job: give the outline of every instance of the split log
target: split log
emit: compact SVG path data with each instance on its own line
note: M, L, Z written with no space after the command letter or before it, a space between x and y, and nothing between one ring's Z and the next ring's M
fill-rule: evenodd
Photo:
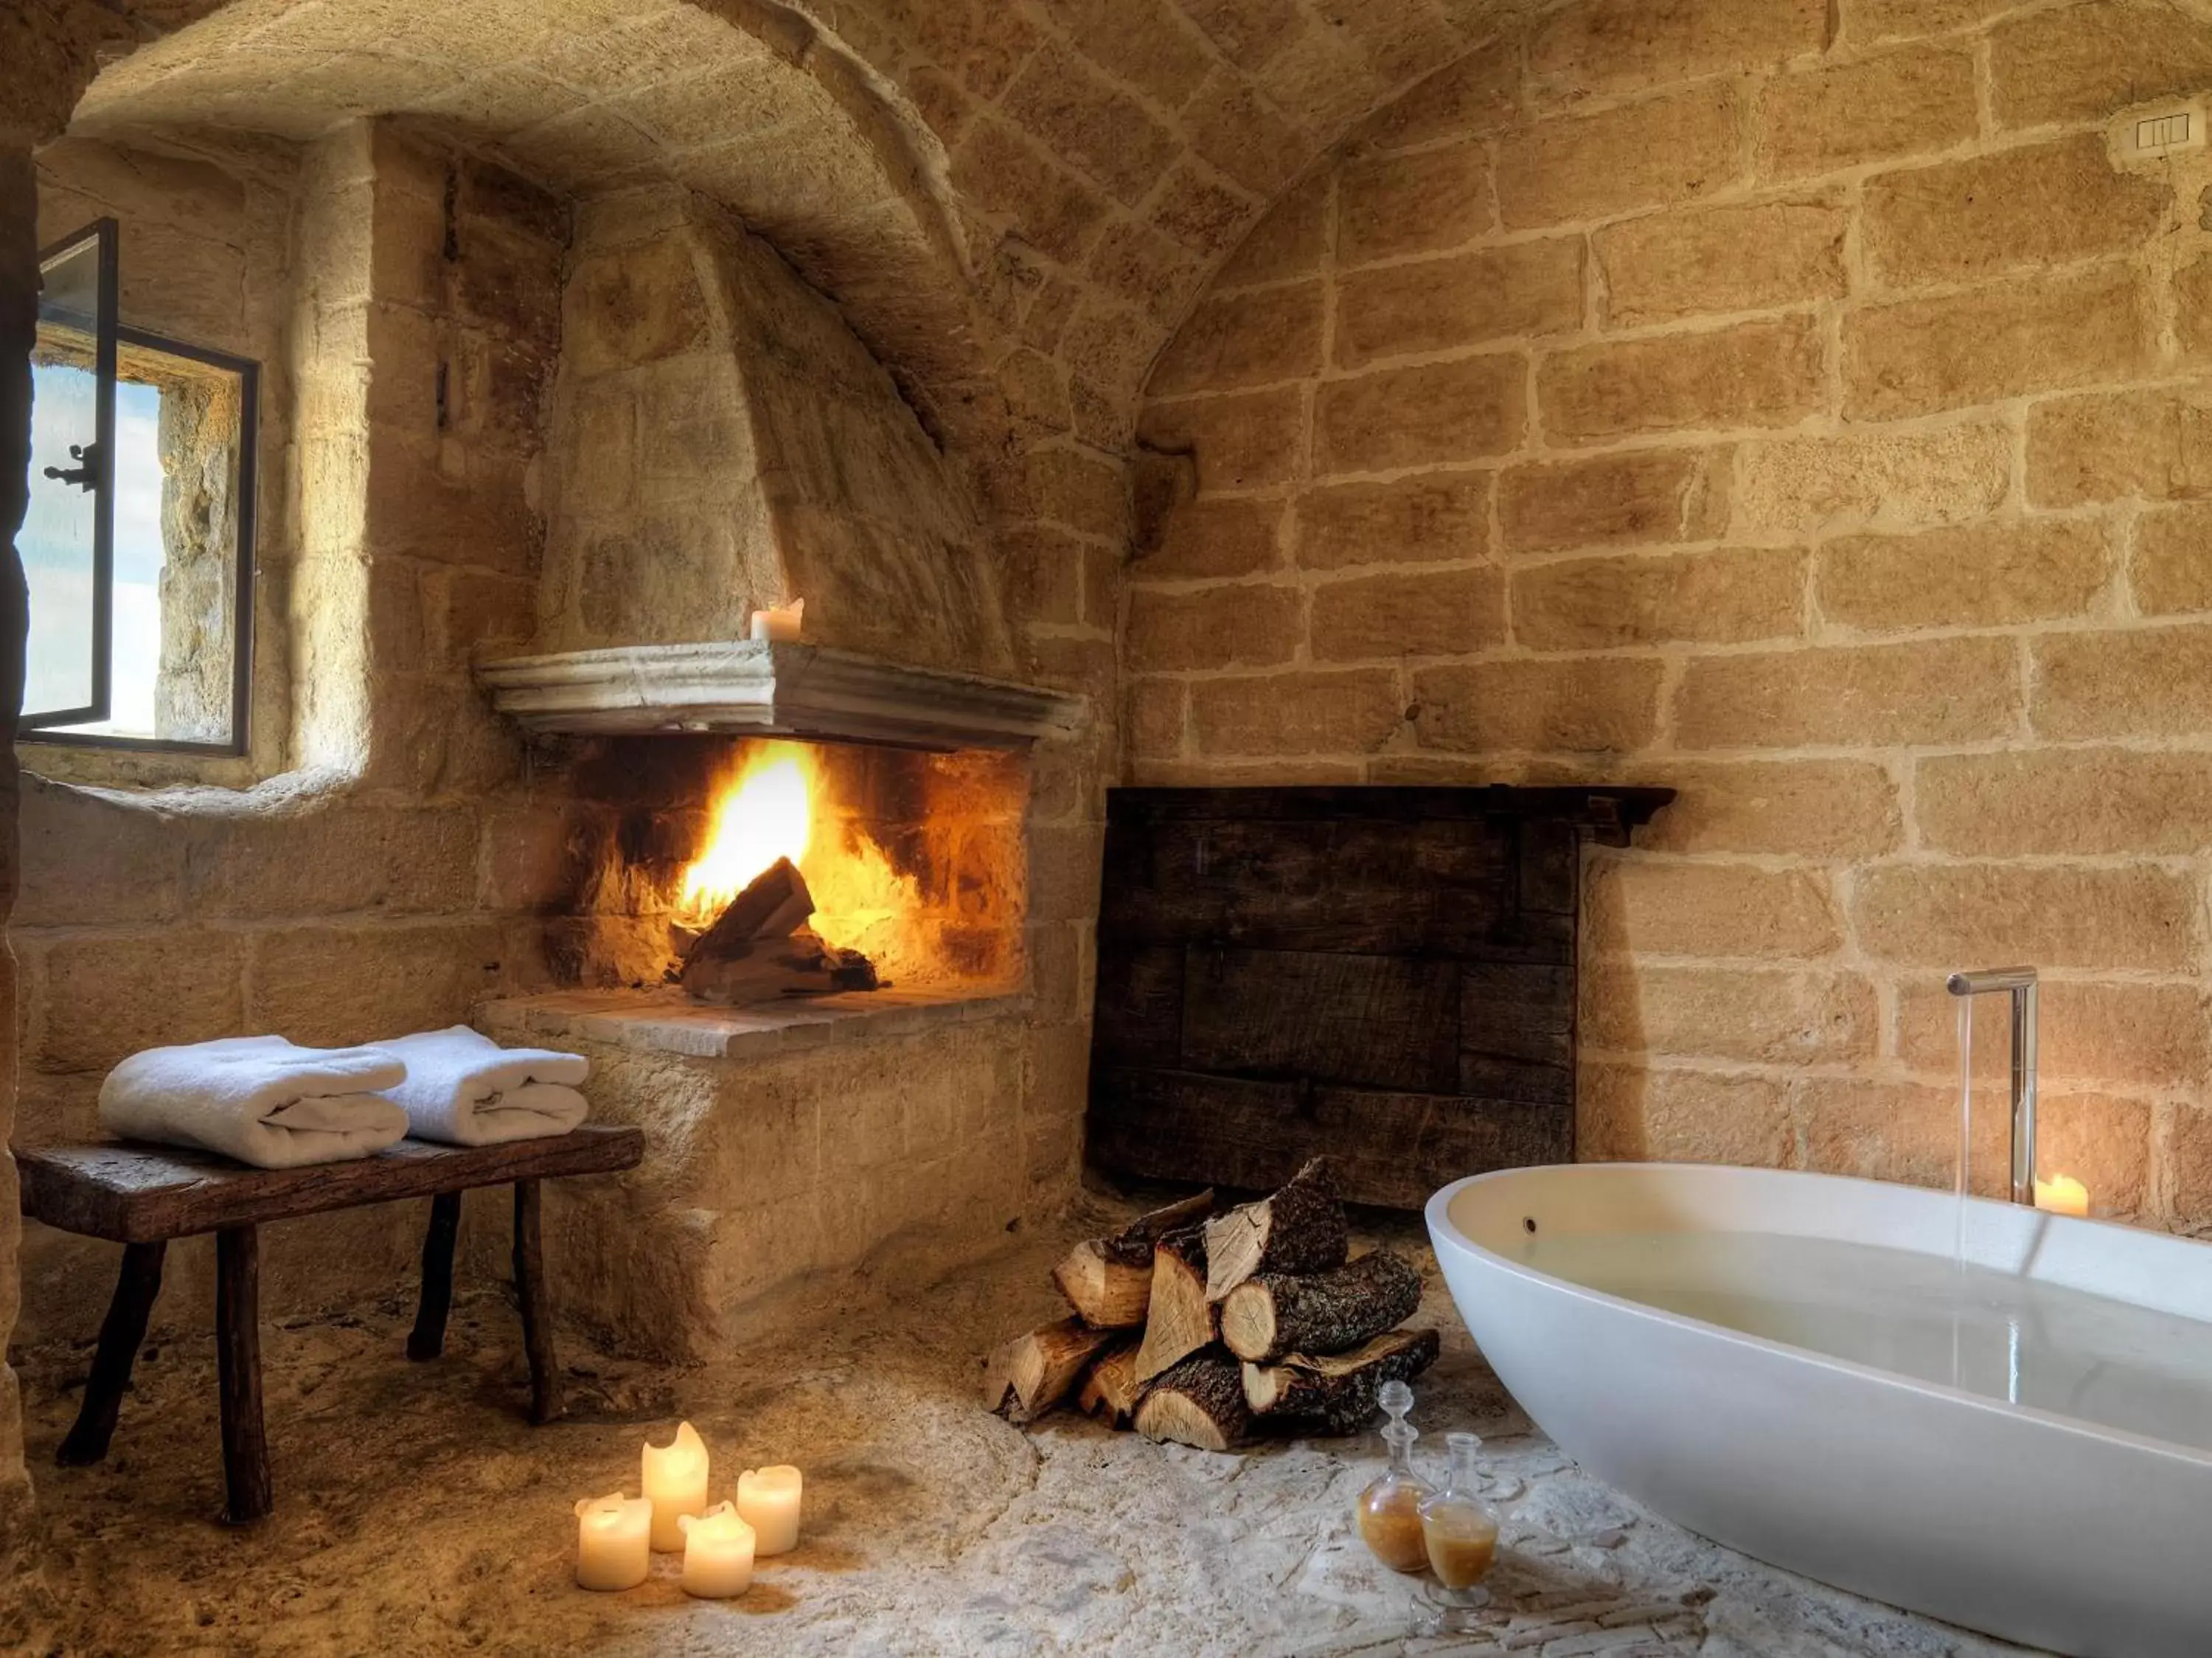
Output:
M1115 1428L1128 1427L1144 1389L1135 1373L1139 1341L1131 1338L1112 1348L1093 1365L1079 1394L1079 1409Z
M698 999L729 1003L757 1002L798 995L823 995L840 991L878 989L880 983L872 963L861 953L830 946L804 923L813 912L814 901L800 871L787 859L780 859L746 886L707 930L687 945L675 981Z
M748 884L695 942L688 955L743 955L742 947L758 941L786 937L799 929L814 911L814 901L802 874L788 858L781 858Z
M1139 1382L1148 1382L1188 1356L1215 1341L1218 1334L1218 1311L1206 1299L1205 1290L1206 1261L1204 1228L1195 1225L1164 1234L1155 1246L1145 1333L1135 1365Z
M1086 1367L1111 1338L1108 1333L1090 1329L1079 1319L1070 1318L1033 1330L1003 1344L986 1362L983 1388L985 1407L1018 1424L1027 1423L1060 1403L1073 1387Z
M1286 1185L1267 1198L1237 1207L1206 1222L1207 1299L1220 1302L1237 1287L1258 1273L1305 1273L1326 1271L1343 1265L1348 1255L1348 1237L1333 1169L1327 1158L1314 1158Z
M1439 1333L1433 1330L1393 1330L1349 1352L1336 1356L1292 1355L1277 1365L1243 1364L1242 1381L1247 1403L1255 1414L1275 1423L1325 1434L1346 1435L1358 1432L1374 1419L1380 1387L1389 1381L1411 1381L1434 1362L1439 1350Z
M1213 1351L1188 1356L1166 1372L1146 1393L1135 1412L1134 1426L1145 1437L1218 1451L1231 1449L1249 1436L1253 1420L1243 1393L1240 1368L1235 1362Z
M1309 1276L1268 1274L1254 1277L1233 1290L1220 1308L1220 1337L1238 1357L1257 1364L1273 1363L1291 1354L1331 1355L1346 1353L1400 1324L1418 1308L1421 1287L1418 1271L1402 1258L1387 1250L1377 1250L1334 1271Z
M1119 1234L1078 1243L1053 1271L1055 1283L1080 1316L1095 1328L1132 1329L1143 1326L1148 1308L1155 1242L1164 1234L1204 1218L1212 1210L1213 1194L1211 1190L1139 1216Z

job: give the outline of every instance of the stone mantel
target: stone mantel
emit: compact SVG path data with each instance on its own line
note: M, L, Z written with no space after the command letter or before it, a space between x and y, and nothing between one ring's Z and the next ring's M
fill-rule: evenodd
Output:
M892 744L927 749L1012 748L1078 729L1087 716L1085 698L1018 684L906 665L811 644L753 641L617 647L480 662L475 671L498 710L533 732L591 735L716 733Z

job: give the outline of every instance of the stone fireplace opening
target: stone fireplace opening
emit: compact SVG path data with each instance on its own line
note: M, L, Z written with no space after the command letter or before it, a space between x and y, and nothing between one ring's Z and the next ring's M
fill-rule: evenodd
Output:
M978 751L933 753L880 746L689 736L597 740L571 773L579 798L567 856L565 912L549 928L549 960L557 980L577 988L658 990L677 985L684 959L739 895L783 859L799 873L811 904L800 921L831 950L865 956L881 990L993 995L1020 982L1028 767L1018 754ZM805 984L766 984L723 993L695 989L694 1000L743 1007L789 1006L816 999Z

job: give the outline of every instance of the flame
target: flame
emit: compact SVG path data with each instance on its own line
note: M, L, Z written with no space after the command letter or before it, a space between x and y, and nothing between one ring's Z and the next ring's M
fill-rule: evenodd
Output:
M684 870L678 911L684 920L706 926L753 880L786 856L807 874L806 857L812 838L811 760L787 745L775 743L756 752L718 793L704 852Z
M748 884L783 856L799 866L817 906L809 923L826 943L866 952L886 973L909 971L919 950L911 923L923 906L918 882L896 870L878 844L853 826L836 825L821 764L809 745L783 741L751 743L741 765L717 789L705 850L684 869L676 916L681 922L703 930Z

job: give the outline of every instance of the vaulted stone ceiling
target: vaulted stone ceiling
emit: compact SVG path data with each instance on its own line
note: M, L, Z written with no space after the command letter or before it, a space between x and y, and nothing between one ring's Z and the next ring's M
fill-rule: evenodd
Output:
M1147 368L1212 270L1306 164L1392 94L1543 3L1543 0L64 0L34 55L84 76L94 47L108 64L76 117L84 131L218 121L301 136L355 114L398 112L439 122L552 184L588 190L649 174L672 175L735 208L846 309L944 431L1004 443L1006 432L1121 448Z

